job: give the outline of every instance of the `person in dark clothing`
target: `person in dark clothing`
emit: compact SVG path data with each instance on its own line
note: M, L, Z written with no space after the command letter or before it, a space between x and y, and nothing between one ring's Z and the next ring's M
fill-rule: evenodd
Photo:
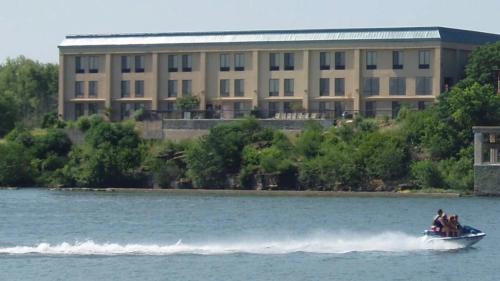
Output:
M442 209L440 209L437 211L437 215L434 218L432 225L432 228L434 231L441 232L443 231L443 228L444 226L442 222L443 217L443 213Z

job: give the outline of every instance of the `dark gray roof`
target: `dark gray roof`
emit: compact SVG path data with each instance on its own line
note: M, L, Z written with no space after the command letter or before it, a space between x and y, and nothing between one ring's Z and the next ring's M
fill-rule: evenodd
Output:
M499 41L500 35L487 33L439 27L405 27L401 28L326 29L298 30L283 30L247 31L200 32L158 33L126 34L114 34L68 35L59 47L102 46L164 45L177 44L258 43L291 42L366 41L438 41L471 44L481 44Z

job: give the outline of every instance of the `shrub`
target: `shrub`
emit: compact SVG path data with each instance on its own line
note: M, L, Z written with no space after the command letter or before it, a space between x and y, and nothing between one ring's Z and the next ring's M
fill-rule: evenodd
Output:
M411 165L411 173L412 177L417 185L421 188L442 188L444 185L443 179L437 165L433 161L427 160L415 162Z

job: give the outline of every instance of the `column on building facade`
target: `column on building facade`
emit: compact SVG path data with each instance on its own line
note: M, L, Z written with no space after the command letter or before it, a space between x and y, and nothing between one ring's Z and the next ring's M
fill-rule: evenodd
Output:
M205 52L201 52L200 55L200 62L199 69L200 73L199 77L200 81L199 105L199 110L205 110L206 108L207 83L207 74L206 76L208 64L207 63L207 53Z
M112 98L112 85L113 81L112 76L112 68L113 70L112 63L112 55L110 54L106 54L105 59L105 72L106 78L104 95L105 103L105 111L109 112L113 112L111 110L112 104L111 106ZM112 119L112 117L110 114L109 118Z
M441 92L442 75L441 66L441 61L442 52L441 47L437 47L439 48L434 49L434 53L432 66L431 66L433 70L433 96L438 96Z
M260 83L259 72L259 52L257 51L253 51L252 54L252 73L254 84L254 89L252 92L252 109L258 107L259 98L259 87Z
M490 148L490 162L491 164L495 164L497 163L498 155L498 148L494 147L495 148ZM496 133L490 133L489 138L489 140L490 144L494 145L498 142L497 141Z
M310 72L310 52L309 50L305 50L303 54L303 72L304 76L303 78L305 82L305 84L303 96L302 106L307 112L309 109L309 94Z
M59 86L58 95L58 112L59 118L64 119L66 119L65 115L64 117L65 111L64 109L65 105L65 86L64 81L65 65L65 61L64 55L60 55L59 58L59 75L58 88Z
M482 155L483 147L483 141L484 141L483 137L483 133L479 132L475 132L474 135L474 164L477 165L482 164L483 162L483 153Z
M152 100L151 109L154 110L158 110L159 108L159 56L156 52L152 54L152 73L151 82Z
M352 100L353 98L353 112L356 113L361 113L361 99L360 94L361 96L362 70L361 72L362 67L361 50L359 49L355 49L354 51L353 62L354 74L353 81L352 85L354 86Z

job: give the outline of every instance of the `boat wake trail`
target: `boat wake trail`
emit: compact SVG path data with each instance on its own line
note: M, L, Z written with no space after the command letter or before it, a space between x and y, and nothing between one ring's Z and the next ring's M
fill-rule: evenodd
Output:
M65 242L57 245L42 243L32 246L18 246L6 248L0 248L0 255L22 255L26 254L45 255L101 255L105 256L122 255L179 255L186 254L203 255L246 254L269 255L281 255L295 253L340 254L354 252L404 252L434 250L450 250L461 248L453 243L441 242L428 243L421 237L417 237L397 232L388 232L375 235L360 235L346 234L338 235L328 234L314 235L299 239L289 238L271 240L241 239L234 242L183 243L180 239L177 243L169 244L134 244L96 243L91 240L81 242L69 243Z

